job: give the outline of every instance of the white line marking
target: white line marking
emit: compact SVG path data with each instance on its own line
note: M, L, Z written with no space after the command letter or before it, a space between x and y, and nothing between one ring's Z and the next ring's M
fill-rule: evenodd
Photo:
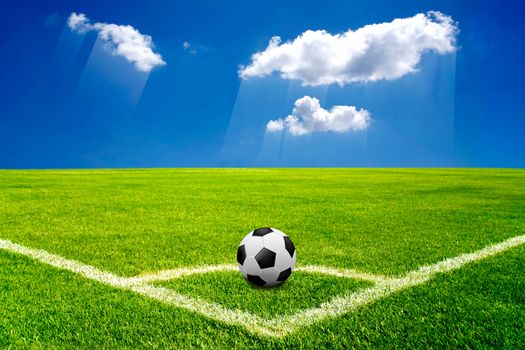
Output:
M187 267L175 269L157 271L157 272L142 274L129 279L139 282L145 283L150 282L165 281L174 279L195 274L200 274L221 271L237 271L239 266L232 264L224 264L222 265L216 265L200 266L187 268Z
M195 274L201 274L222 271L238 271L238 266L234 264L223 264L221 265L214 265L191 267L186 267L175 269L157 271L157 272L141 274L130 278L130 280L140 283L146 283L171 280ZM372 274L351 269L334 268L322 266L314 266L308 265L296 268L294 271L328 275L336 277L340 277L357 279L370 281L376 283L384 282L386 280L390 279L390 277Z
M304 272L328 275L336 277L340 277L356 279L365 280L376 283L382 283L392 278L380 275L371 274L366 272L362 272L357 270L351 269L334 268L323 266L301 266L295 270Z
M209 302L199 298L189 297L163 287L154 286L149 282L173 279L197 273L206 273L218 271L229 271L238 269L235 265L221 265L160 271L156 273L127 278L103 271L91 266L41 250L27 247L5 240L0 239L0 248L15 253L20 254L49 265L76 273L86 278L100 282L117 288L129 290L158 301L179 307L194 312L199 313L209 318L231 324L245 327L249 331L261 335L282 337L302 327L310 325L321 320L338 316L368 304L402 290L425 283L437 274L449 272L460 268L466 264L481 260L525 243L525 235L509 239L500 243L486 247L476 252L465 254L444 260L435 264L421 267L400 277L392 277L378 276L353 270L338 269L320 266L306 266L297 270L306 272L328 274L334 276L363 279L375 282L375 286L351 293L335 297L315 308L305 309L292 315L276 317L272 319L263 318L241 310L232 310L215 303Z
M120 277L111 273L100 270L94 267L74 260L70 260L43 250L28 247L17 244L7 240L0 239L0 249L2 249L29 257L35 260L58 268L63 269L79 274L84 277L90 279L106 284L121 288L126 288L128 285L128 278Z
M373 287L368 288L347 295L337 296L316 308L307 309L290 316L279 317L271 320L272 325L280 325L289 333L300 327L306 326L327 318L331 318L351 311L394 293L415 286L424 284L437 274L448 272L458 269L467 264L484 259L525 243L525 235L509 239L500 243L486 247L476 252L464 254L453 258L449 258L432 265L423 266L416 270L410 272L401 277L395 278L391 278L380 283Z
M206 301L200 298L186 296L175 292L172 290L162 287L154 286L150 284L132 284L128 289L149 298L194 312L199 313L211 319L221 321L229 324L241 326L257 334L269 336L275 336L280 330L268 324L267 320L263 318L245 311L229 309L222 306L216 303Z
M173 305L195 312L200 313L212 319L219 320L227 323L253 328L257 334L273 335L273 331L268 327L264 327L264 320L258 316L238 310L234 310L228 309L218 304L209 302L201 299L186 296L165 288L143 283L140 279L121 277L74 260L67 259L43 250L28 247L17 244L7 240L0 239L0 248L8 251L26 256L42 263L46 264L78 274L88 279L94 280L101 283L122 289L130 290L153 299Z

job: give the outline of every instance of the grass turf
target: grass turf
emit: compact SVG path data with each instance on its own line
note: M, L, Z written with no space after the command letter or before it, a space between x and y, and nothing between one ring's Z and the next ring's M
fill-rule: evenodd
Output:
M372 286L371 282L360 280L299 272L295 272L283 285L270 289L247 285L245 280L239 272L226 271L193 275L157 284L174 290L183 294L218 303L231 309L241 309L260 316L268 318L281 315L288 315L303 309L315 307L337 295L353 292L361 288Z
M519 170L485 169L241 169L176 169L172 170L0 171L0 237L75 259L115 273L129 276L144 272L176 267L235 262L236 245L249 230L263 226L276 226L291 236L298 250L298 264L322 265L353 268L380 274L395 275L522 234L525 230L525 171ZM5 252L0 252L0 347L190 347L380 347L525 347L525 313L524 248L517 249L436 278L428 284L402 292L347 315L306 328L281 339L263 337L125 292L113 289ZM244 285L231 292L232 300L243 300L249 308L259 297ZM212 288L206 278L194 276L179 287L190 293L200 293L197 287ZM229 302L219 289L215 296L211 290L206 296L217 301ZM288 308L302 307L298 301L290 300ZM320 283L325 293L334 283Z

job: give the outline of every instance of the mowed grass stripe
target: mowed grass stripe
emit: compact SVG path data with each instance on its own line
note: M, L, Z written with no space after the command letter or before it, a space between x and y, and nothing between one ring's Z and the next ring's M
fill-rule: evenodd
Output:
M230 324L241 325L250 331L258 334L270 336L283 336L292 332L298 328L312 324L327 318L335 317L402 290L425 283L437 274L449 272L458 269L467 264L484 259L525 243L525 234L482 249L476 252L463 254L454 258L450 258L432 265L424 266L401 277L388 279L364 290L346 295L338 296L316 308L309 309L298 312L294 315L265 319L243 311L228 309L214 303L210 303L198 298L191 298L174 292L168 289L140 282L133 278L120 277L74 260L70 260L45 251L20 245L7 240L0 240L0 248L15 253L20 254L49 265L76 273L86 278L122 289L126 289L159 301L199 313L210 318Z

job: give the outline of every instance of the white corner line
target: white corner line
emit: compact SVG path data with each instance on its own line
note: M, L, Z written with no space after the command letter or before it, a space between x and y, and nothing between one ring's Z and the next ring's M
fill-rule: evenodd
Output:
M328 275L330 276L347 278L364 280L376 283L383 283L391 279L391 277L380 275L373 274L352 269L336 268L321 266L306 265L306 266L297 267L296 271L299 271L309 273Z
M241 326L253 333L267 336L282 337L302 327L310 325L327 318L333 318L361 307L399 291L425 283L437 274L449 272L458 269L467 264L484 259L525 243L525 235L508 239L500 243L488 246L476 252L463 254L453 258L449 258L432 265L423 266L400 277L390 277L373 275L353 270L338 269L320 266L306 266L296 269L300 271L367 280L375 282L374 286L343 295L337 296L315 308L305 309L294 314L267 319L244 311L228 309L216 303L206 301L200 298L188 297L166 288L152 285L150 282L176 278L192 274L235 270L237 266L230 264L168 270L127 278L103 271L95 267L62 257L43 250L23 246L0 238L0 249L23 255L39 262L72 272L92 280L121 289L129 290L152 299L204 315L209 318L229 324Z
M525 243L525 235L508 239L500 243L488 246L476 252L463 254L453 258L449 258L435 264L423 266L400 277L396 278L390 278L369 288L363 289L354 293L334 297L329 301L322 304L318 307L302 310L293 315L287 316L282 316L271 320L271 325L274 326L280 325L282 329L288 333L292 332L299 327L307 326L325 319L339 316L392 294L405 289L426 283L437 274L444 273L459 269L465 265L474 262L490 257Z
M162 270L150 273L144 273L128 278L128 282L141 283L147 283L165 281L171 280L196 274L202 274L223 271L238 271L238 266L234 264L223 264L219 265L210 265L191 267L185 267L174 269ZM392 278L389 277L372 274L352 269L334 268L323 266L318 266L306 265L295 268L293 272L298 271L307 273L327 275L337 277L365 280L376 283L382 283Z
M26 256L32 259L51 266L78 274L88 279L121 289L129 290L158 301L169 304L194 312L199 313L209 318L230 324L242 326L256 333L271 336L277 331L265 326L265 320L258 316L239 310L232 310L224 307L219 304L206 301L199 298L190 297L177 293L172 290L166 288L145 283L135 278L131 278L121 277L111 273L103 271L95 267L73 260L68 259L48 252L44 250L32 248L17 244L5 239L0 239L0 248L10 252Z
M187 276L196 274L200 274L223 271L237 271L239 266L232 264L222 264L220 265L213 265L190 267L185 267L174 269L165 270L161 270L156 272L139 274L139 275L129 278L130 281L134 281L138 283L148 283L153 282L166 281L175 279Z

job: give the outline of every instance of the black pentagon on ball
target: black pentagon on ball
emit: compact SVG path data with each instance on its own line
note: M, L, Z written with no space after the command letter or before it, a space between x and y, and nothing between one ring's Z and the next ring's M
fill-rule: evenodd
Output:
M240 265L244 265L243 264L247 256L246 251L245 245L240 245L237 252L237 261Z
M295 251L295 248L292 242L289 237L286 236L282 238L284 238L285 246L286 249L289 253L292 258Z
M279 275L276 281L283 282L291 275L292 271L292 269L290 268L285 269L287 270L282 271Z
M266 283L261 277L256 275L252 275L248 274L247 276L247 280L251 283L257 286L261 286L261 287L265 285Z
M263 228L259 228L253 231L252 236L261 236L261 237L269 233L273 232L274 231L270 228L267 227Z
M266 248L263 248L255 257L256 260L261 269L273 267L275 265L276 253Z

